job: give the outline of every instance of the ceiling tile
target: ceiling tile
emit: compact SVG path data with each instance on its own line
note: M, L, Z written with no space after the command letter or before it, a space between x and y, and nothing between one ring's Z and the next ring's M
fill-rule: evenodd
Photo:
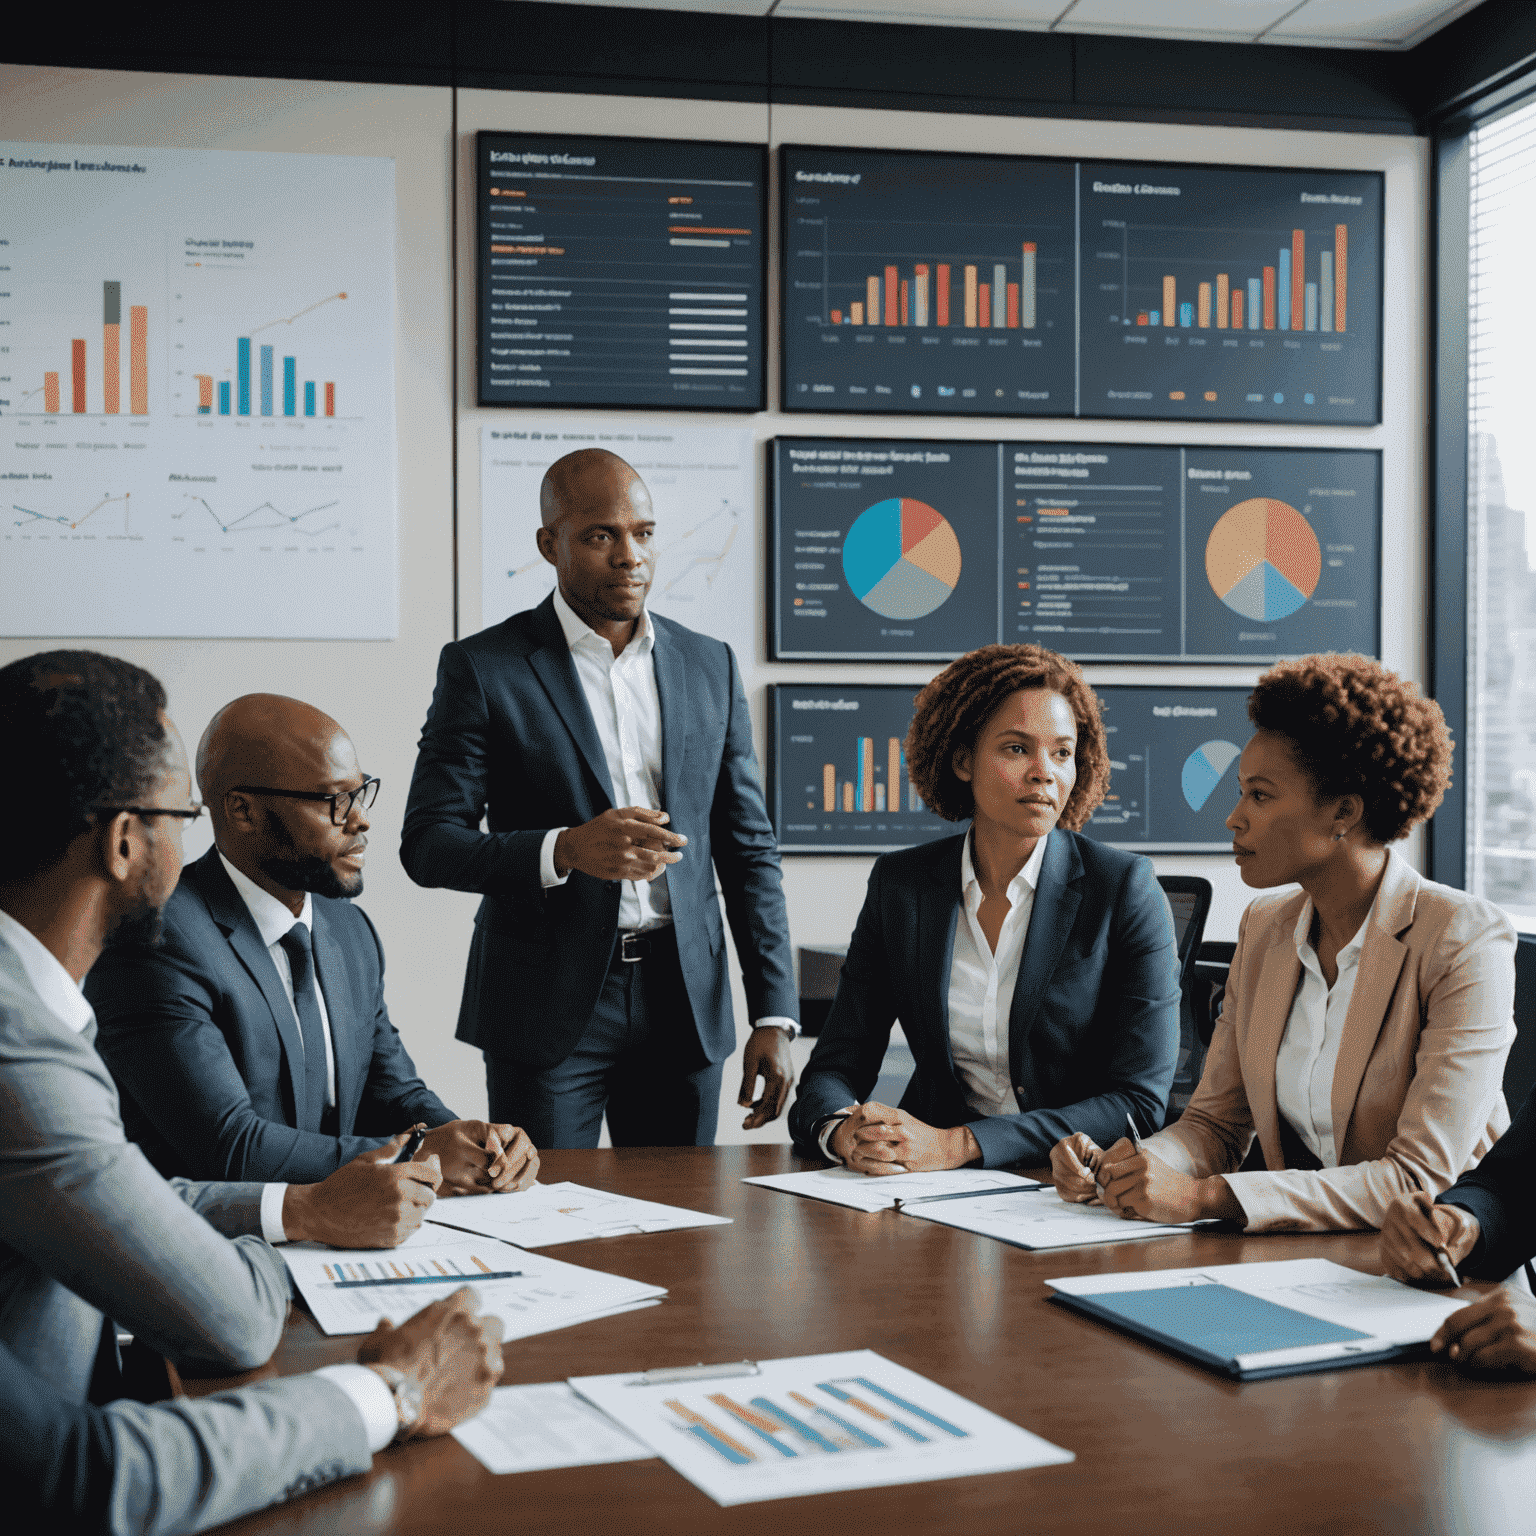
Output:
M1160 0L1153 6L1142 0L1079 0L1058 24L1058 31L1104 31L1127 35L1203 37L1236 41L1252 40L1295 8L1297 0Z
M1480 0L1309 0L1272 30L1267 40L1294 42L1314 42L1325 45L1364 43L1408 47L1479 5Z
M873 22L924 25L966 26L999 29L1046 30L1068 6L1071 0L784 0L774 12L776 18L859 20Z

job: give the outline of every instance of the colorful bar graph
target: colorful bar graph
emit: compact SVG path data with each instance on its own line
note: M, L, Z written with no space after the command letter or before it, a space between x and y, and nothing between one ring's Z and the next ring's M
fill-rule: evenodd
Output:
M306 381L304 385L304 416L309 417L314 417L316 413L316 402L315 385L313 381Z
M678 1399L667 1399L664 1405L681 1419L692 1433L709 1443L736 1464L748 1463L757 1460L756 1454L706 1417L689 1408Z
M249 338L238 338L237 343L237 413L242 416L249 416L251 412L251 344Z
M283 359L283 415L290 417L297 415L296 358L286 355Z
M86 343L84 339L73 339L71 343L71 363L72 409L73 413L82 414L86 412Z
M130 308L130 353L129 376L130 413L135 415L148 415L148 386L147 306L133 304Z
M53 414L58 414L60 410L60 390L59 375L57 371L44 372L44 408L46 413Z
M120 414L121 361L120 355L121 287L120 281L103 281L103 409L106 414Z
M222 416L229 416L231 412L231 385L229 381L221 381L218 385L218 413Z
M269 345L260 345L259 353L260 416L269 417L274 414L274 348Z

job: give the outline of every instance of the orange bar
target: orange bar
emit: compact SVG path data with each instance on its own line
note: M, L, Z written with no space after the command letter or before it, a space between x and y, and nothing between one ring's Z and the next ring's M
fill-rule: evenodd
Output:
M965 265L964 272L963 324L967 328L976 328L978 323L977 308L977 267L973 265Z
M326 381L324 388L324 414L328 417L335 417L335 383Z
M674 234L737 235L743 236L750 235L753 231L748 228L721 228L687 225L683 226L669 226L669 232Z
M1204 281L1198 285L1197 296L1197 328L1210 328L1211 322L1212 288L1210 283Z
M898 268L887 265L884 270L884 325L895 327L898 323Z
M836 790L835 765L826 763L823 770L823 806L824 812L830 813L835 810Z
M880 280L878 276L871 275L867 278L865 307L866 323L872 326L879 325L881 321Z
M1020 323L1019 316L1019 284L1009 281L1006 288L1006 323L1009 328L1018 328Z
M947 327L950 323L950 291L951 269L949 264L941 263L937 265L936 300L936 326Z
M850 324L860 326L864 324L864 304L859 301L853 301L850 305Z
M1138 326L1148 326L1150 323L1150 317L1149 313L1145 311L1140 311L1135 319Z
M59 413L60 407L60 397L59 376L58 372L45 372L43 389L44 395L44 406L45 412L55 414Z
M1215 297L1215 323L1217 328L1225 329L1228 325L1229 303L1229 274L1221 273L1216 276Z
M907 279L901 279L899 284L900 306L899 324L906 327L910 322L909 317L909 284Z
M874 810L874 738L862 738L862 765L863 789L861 810L867 813Z
M980 283L978 289L978 315L980 328L989 328L991 319L991 285L987 283Z
M1294 228L1292 236L1291 291L1289 296L1290 314L1290 327L1292 331L1299 332L1305 330L1305 235L1303 230Z
M103 373L104 411L108 414L120 414L120 324L108 324L103 326Z
M1173 327L1176 323L1176 281L1173 275L1165 275L1162 281L1163 288L1161 322L1164 327Z
M834 325L842 324L842 310L833 308L830 312L830 322Z
M851 781L845 781L843 785L842 800L842 808L845 813L851 813L854 809L854 787Z
M211 375L203 374L193 375L198 381L198 406L201 411L211 411L213 402L213 379Z
M1231 291L1230 299L1231 315L1231 328L1241 330L1244 325L1244 296L1241 289L1236 288Z
M1273 330L1276 326L1276 267L1266 265L1263 269L1262 289L1263 303L1263 315L1262 324L1264 329Z
M1335 317L1334 328L1336 332L1343 332L1346 328L1347 296L1347 266L1348 244L1347 224L1337 224L1335 232L1334 282L1335 286Z
M82 339L75 339L71 341L72 409L74 413L84 413L86 409L86 342Z
M887 811L899 811L902 805L901 792L901 739L892 737L888 741L887 787Z
M681 1401L674 1399L664 1400L664 1405L685 1421L703 1427L711 1434L749 1461L755 1462L759 1459L756 1453L732 1437L706 1417L686 1407Z
M147 306L135 305L130 307L130 413L137 415L148 415L147 320Z
M773 1434L782 1430L784 1426L755 1409L736 1402L724 1393L708 1394L708 1400L744 1422L759 1430L769 1434Z

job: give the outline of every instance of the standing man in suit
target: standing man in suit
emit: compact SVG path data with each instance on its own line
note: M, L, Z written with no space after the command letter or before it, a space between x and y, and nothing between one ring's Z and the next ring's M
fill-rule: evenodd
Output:
M492 1116L523 1124L541 1147L596 1146L605 1109L614 1145L708 1145L714 1141L722 1063L734 1047L734 1025L715 881L718 876L742 969L752 1028L739 1097L750 1129L778 1117L794 1078L789 1052L798 1014L777 850L759 781L744 690L729 647L648 612L645 601L654 575L656 521L648 490L630 465L608 451L585 448L551 465L541 486L538 550L557 569L558 587L541 605L443 650L405 817L401 859L416 882L482 893L456 1035L484 1052Z
M476 1318L473 1292L465 1287L396 1329L380 1326L351 1362L210 1399L144 1408L120 1402L92 1411L122 1392L117 1325L185 1370L225 1373L261 1366L277 1345L289 1305L284 1262L261 1237L346 1241L349 1197L391 1187L397 1194L391 1241L418 1225L439 1176L435 1161L387 1166L370 1153L320 1185L340 1197L300 1202L291 1188L272 1228L260 1184L166 1182L124 1136L114 1085L94 1048L95 1018L79 987L110 933L131 930L150 942L181 867L181 826L198 818L183 750L159 682L142 669L98 653L55 650L0 668L0 798L27 809L0 842L0 1346L0 1470L8 1474L12 1514L24 1527L147 1533L196 1530L368 1468L371 1453L408 1434L439 1434L482 1409L501 1370L499 1320Z
M315 1182L414 1123L431 1127L419 1155L439 1157L446 1194L527 1188L539 1165L531 1143L515 1126L460 1120L422 1082L389 1017L383 994L383 949L369 917L350 900L362 892L367 816L380 781L362 774L351 739L334 720L306 703L259 693L234 700L213 718L198 749L198 780L213 818L216 846L186 870L167 906L160 943L110 945L87 985L101 1028L101 1050L120 1086L127 1128L162 1172L199 1178Z

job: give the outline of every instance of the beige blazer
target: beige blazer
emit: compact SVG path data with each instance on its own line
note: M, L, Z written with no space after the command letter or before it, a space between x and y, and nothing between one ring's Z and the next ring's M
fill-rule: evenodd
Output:
M1285 1170L1276 1089L1276 1059L1302 972L1293 934L1308 897L1304 892L1259 896L1244 913L1219 1021L1200 1083L1181 1119L1146 1142L1161 1160L1197 1178L1224 1174L1247 1214L1249 1230L1378 1228L1392 1198L1419 1188L1436 1196L1477 1163L1510 1122L1500 1083L1515 1031L1512 1019L1516 935L1506 915L1487 901L1424 879L1392 850L1366 930L1334 1075L1330 1107L1341 1166L1315 1171ZM1237 1173L1256 1133L1269 1171Z

